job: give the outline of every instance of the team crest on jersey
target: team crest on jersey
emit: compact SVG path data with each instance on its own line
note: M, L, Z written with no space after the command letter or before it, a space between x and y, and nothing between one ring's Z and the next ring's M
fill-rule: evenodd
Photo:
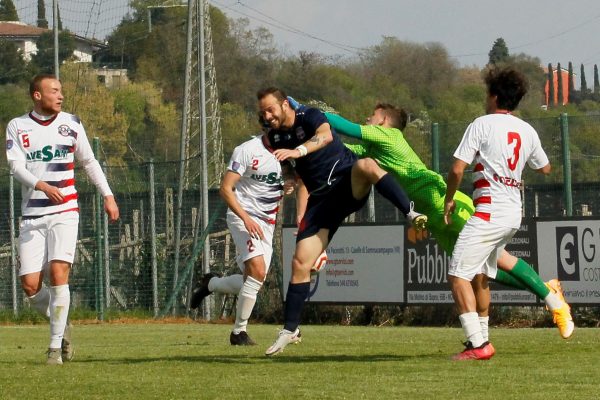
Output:
M11 139L7 139L6 144L6 149L9 150L13 147L13 140Z
M58 133L63 136L67 137L72 135L72 131L70 127L67 125L63 124L58 127Z
M238 171L240 167L240 163L236 161L233 161L232 163L232 167L231 167L234 172L237 172Z

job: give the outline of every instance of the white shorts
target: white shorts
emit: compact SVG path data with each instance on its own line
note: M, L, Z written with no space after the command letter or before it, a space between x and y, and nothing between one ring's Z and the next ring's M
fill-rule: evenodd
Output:
M470 281L478 274L484 274L493 279L496 277L497 269L497 259L507 244L516 233L517 229L502 226L490 223L477 217L471 217L464 226L454 247L453 253L448 272L449 275L461 278Z
M19 242L19 249L20 263L19 276L39 272L46 269L49 261L58 260L67 262L72 264L74 259L78 233L79 213L74 211L59 213L32 219L23 219L20 225Z
M263 231L264 236L263 240L251 238L245 227L243 222L235 213L227 212L227 224L236 247L236 260L240 269L243 273L245 269L245 261L258 256L263 256L266 268L265 273L268 273L273 251L272 244L274 229L275 225L255 218L254 219L260 226Z

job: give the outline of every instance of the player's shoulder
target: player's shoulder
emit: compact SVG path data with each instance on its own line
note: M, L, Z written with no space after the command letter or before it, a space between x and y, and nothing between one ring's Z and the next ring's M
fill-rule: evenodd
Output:
M81 120L77 115L62 111L61 111L57 117L58 118L62 121L67 121L72 122L78 124L82 124Z

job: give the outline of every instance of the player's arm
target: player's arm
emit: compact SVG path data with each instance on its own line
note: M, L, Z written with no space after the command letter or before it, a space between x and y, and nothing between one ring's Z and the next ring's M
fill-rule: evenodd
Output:
M361 125L352 122L348 120L337 114L326 112L324 113L328 120L330 125L335 131L343 135L359 139L362 139Z
M228 170L225 173L222 179L219 193L231 211L239 217L243 222L250 236L256 239L264 239L264 234L259 224L242 208L237 199L234 192L237 182L241 179L241 175L235 172Z
M453 163L448 174L446 194L445 193L444 216L444 220L446 224L451 224L451 215L455 208L454 196L459 187L464 175L464 171L469 164L462 160L457 158L456 157Z
M287 195L291 194L295 189L297 185L297 180L298 178L293 167L290 162L285 161L281 163L283 180L284 184L283 183L284 189L284 194Z
M90 145L84 129L82 125L79 126L81 130L78 134L77 139L77 144L75 152L75 157L81 164L90 180L100 192L104 200L104 209L108 217L110 222L118 221L120 212L118 206L108 183L105 175L99 163L95 157Z
M23 141L14 122L8 124L6 131L6 154L11 174L23 185L38 191L42 191L53 204L60 204L64 201L64 197L59 189L43 181L31 173L27 168L27 161L26 157L27 151L23 146Z
M333 135L329 123L325 122L320 125L316 130L313 136L305 142L294 149L276 149L273 153L279 161L283 161L287 159L296 159L307 155L323 148L333 141Z
M551 170L551 164L549 163L543 167L535 170L537 172L546 175L550 174Z

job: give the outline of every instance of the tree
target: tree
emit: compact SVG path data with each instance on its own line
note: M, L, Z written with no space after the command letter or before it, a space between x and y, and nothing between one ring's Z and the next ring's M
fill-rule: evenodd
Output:
M600 93L600 82L599 77L597 64L595 64L594 67L594 94L597 95Z
M4 40L0 40L0 84L3 85L9 83L16 83L23 79L26 75L26 64L18 47L14 42Z
M568 99L571 104L575 101L575 96L574 90L575 92L574 85L574 78L572 62L569 61L568 66Z
M588 91L585 73L584 65L582 64L581 64L580 68L581 74L581 78L580 76L581 81L581 85L580 89L581 95L581 100L585 100L587 97Z
M491 50L488 54L489 58L489 64L495 65L499 63L503 62L507 60L509 56L509 52L506 44L503 38L498 38L494 43Z
M45 11L45 4L44 0L38 0L37 5L38 18L37 19L37 26L41 28L48 28L48 22L46 18Z
M554 94L554 75L552 65L550 62L548 65L548 96L547 107L551 107L555 105Z
M57 6L57 26L58 30L62 31L63 29L62 21L61 18L60 13L60 9L58 5Z
M562 74L562 70L560 62L557 65L557 79L558 105L564 105L563 86Z
M46 32L41 34L36 42L37 48L37 53L32 56L32 62L37 69L39 73L54 73L54 38L52 32ZM60 65L64 61L73 57L73 52L75 49L75 41L72 35L69 31L61 31L58 36L59 44L59 49L58 56Z
M19 21L18 13L17 13L16 9L12 0L0 0L0 21Z

